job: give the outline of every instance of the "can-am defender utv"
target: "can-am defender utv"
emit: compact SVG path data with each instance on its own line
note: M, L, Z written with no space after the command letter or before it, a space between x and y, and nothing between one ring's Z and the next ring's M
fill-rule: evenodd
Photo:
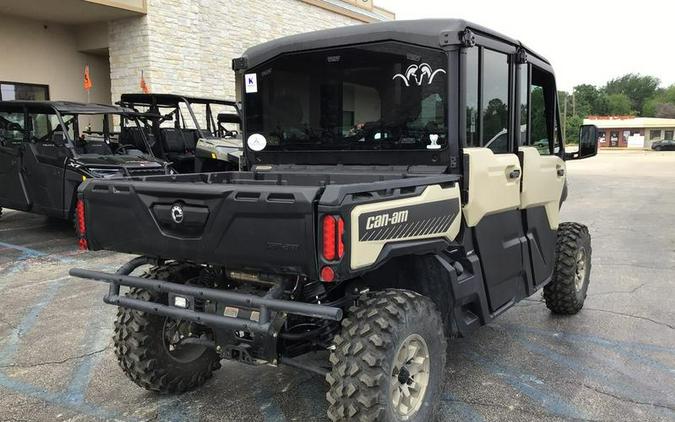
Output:
M235 101L184 96L172 94L134 94L122 94L119 104L131 108L140 113L140 119L147 135L152 141L153 152L158 156L170 162L179 173L192 173L239 170L239 162L243 148L239 131L241 122L238 105Z
M447 339L468 334L543 287L547 306L555 313L575 314L583 307L592 263L589 230L579 223L559 223L559 207L565 198L566 160L595 156L597 149L595 126L582 127L579 151L566 153L558 123L555 82L550 63L518 42L462 20L422 20L371 24L316 32L279 39L251 48L232 64L241 81L248 171L138 178L134 180L91 180L79 191L89 248L141 254L114 274L73 268L73 275L110 283L105 302L119 306L114 336L116 355L126 375L141 387L160 392L178 392L201 385L224 358L250 364L286 364L326 375L329 419L430 421L441 393ZM309 363L302 355L315 350L331 351L325 366ZM143 276L130 276L130 272L144 264L154 265ZM505 129L506 141L483 146ZM110 228L112 219L127 228L124 233ZM547 140L545 151L530 145ZM131 287L123 296L121 286Z
M76 194L78 186L87 178L105 178L117 176L168 174L171 170L167 163L154 157L132 111L115 106L57 101L0 101L0 206L65 219L73 218L75 214ZM127 120L127 126L115 133L114 126L121 120Z

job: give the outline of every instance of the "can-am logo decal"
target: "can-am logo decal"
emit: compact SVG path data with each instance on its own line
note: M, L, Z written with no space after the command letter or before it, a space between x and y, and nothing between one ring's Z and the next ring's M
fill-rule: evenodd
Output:
M421 86L426 79L428 86L432 83L435 76L440 72L447 73L442 69L432 70L431 66L425 62L419 65L415 64L410 65L403 74L399 73L394 75L392 79L400 78L408 88L412 82L418 86Z
M179 224L183 222L184 218L184 212L183 208L181 204L178 203L173 205L170 211L172 220L175 222L173 223Z
M394 240L434 235L440 235L447 232L460 211L459 198L437 201L386 210L375 211L361 214L358 218L358 240L362 242Z
M407 221L408 217L408 212L408 210L401 211L390 213L386 213L368 217L366 221L366 229L369 230L374 228L378 228L386 226L392 224L399 224Z

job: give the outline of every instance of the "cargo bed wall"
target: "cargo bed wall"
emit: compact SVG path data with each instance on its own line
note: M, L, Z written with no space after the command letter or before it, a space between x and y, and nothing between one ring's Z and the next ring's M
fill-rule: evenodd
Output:
M315 254L313 202L320 187L278 186L270 187L253 185L190 183L174 183L167 181L120 180L93 180L82 186L80 193L85 202L87 233L90 248L94 250L104 249L135 254L216 264L226 263L234 267L251 267L264 270L311 274L315 266L311 259Z

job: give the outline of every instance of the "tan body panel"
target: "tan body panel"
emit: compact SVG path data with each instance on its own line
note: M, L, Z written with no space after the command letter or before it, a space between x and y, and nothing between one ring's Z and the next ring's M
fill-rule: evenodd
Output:
M350 236L351 240L350 251L351 256L350 265L353 270L369 266L375 263L382 250L387 243L405 240L409 241L436 238L446 238L453 241L458 233L461 225L460 206L461 208L459 187L456 183L453 187L443 188L439 185L428 186L421 195L415 197L385 201L357 206L352 210L350 218ZM417 206L436 203L456 199L458 204L457 213L447 224L448 229L443 232L421 233L416 232L410 236L403 232L401 236L379 240L360 240L359 217L365 213L382 212L403 207Z
M559 222L559 211L560 201L565 181L565 163L560 157L553 155L541 155L535 147L519 147L522 155L523 169L522 187L520 197L520 208L524 209L539 206L545 207L549 223L551 229L557 230ZM562 170L562 175L558 175L558 170Z
M463 208L463 212L467 226L472 227L476 226L484 216L519 208L521 203L520 192L520 177L512 179L508 176L515 170L521 171L521 166L518 158L514 153L495 154L489 148L464 148L464 154L468 156L469 166L468 178L469 182L468 191L469 189L468 201Z

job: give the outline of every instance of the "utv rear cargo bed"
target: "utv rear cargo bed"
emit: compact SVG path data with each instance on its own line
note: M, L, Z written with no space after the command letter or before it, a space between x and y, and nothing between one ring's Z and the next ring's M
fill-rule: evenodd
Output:
M224 172L219 173L98 180L90 180L80 188L80 198L84 201L86 217L86 239L91 250L109 250L168 259L187 260L200 263L221 264L242 268L248 267L277 273L314 274L316 267L316 217L318 205L338 206L347 198L364 200L375 195L401 194L401 189L414 196L416 190L427 185L447 182L457 178L450 175L412 176L397 172L370 173L270 172Z

